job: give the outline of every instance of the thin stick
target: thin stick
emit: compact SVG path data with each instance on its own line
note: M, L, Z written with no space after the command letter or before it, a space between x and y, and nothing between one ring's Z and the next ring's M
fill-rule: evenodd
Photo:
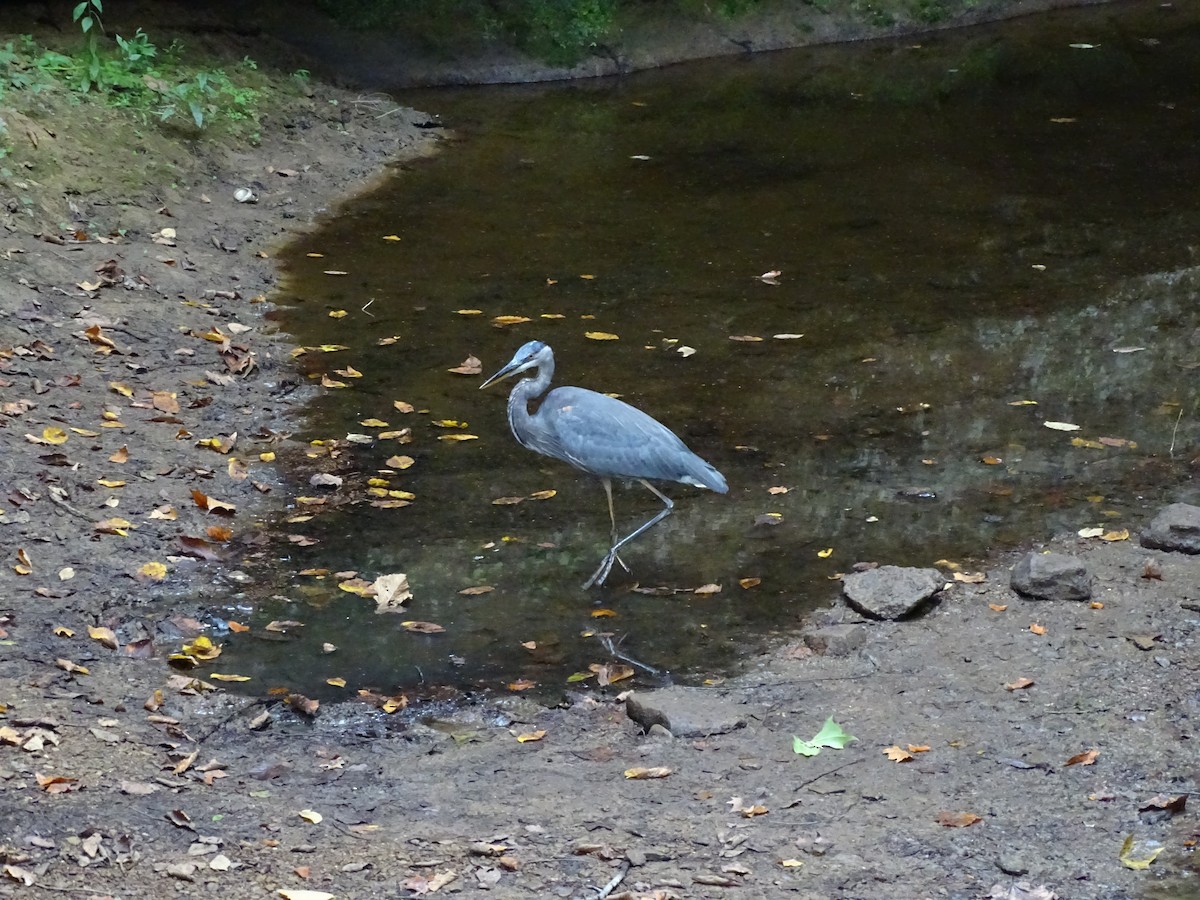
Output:
M630 869L631 865L627 860L623 860L621 866L620 870L597 894L595 900L606 900L616 888L624 879Z
M602 644L610 654L639 668L654 676L661 676L663 673L659 670L634 658L627 654L620 651L610 636L604 635L599 635Z
M1174 459L1174 450L1178 428L1182 417L1183 410L1182 405L1173 430L1172 438L1169 450L1169 454L1172 459Z
M835 773L850 766L860 763L863 760L853 760L822 773L803 782L796 786L796 790L807 786L827 776Z

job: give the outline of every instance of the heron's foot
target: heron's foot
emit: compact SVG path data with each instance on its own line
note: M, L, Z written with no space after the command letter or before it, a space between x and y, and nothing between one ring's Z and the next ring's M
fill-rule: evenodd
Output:
M622 567L628 572L629 568L620 558L618 554L610 550L610 552L605 556L600 565L590 578L584 583L583 589L588 589L595 585L603 585L611 571L614 562L620 562Z

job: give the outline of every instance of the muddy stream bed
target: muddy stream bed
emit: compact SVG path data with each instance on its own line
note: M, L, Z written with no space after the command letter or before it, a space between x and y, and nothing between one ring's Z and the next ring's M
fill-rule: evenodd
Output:
M239 671L330 698L329 677L356 685L496 687L523 677L552 694L603 654L596 632L617 634L623 650L662 674L690 680L726 676L761 638L777 635L837 593L829 579L862 558L909 564L978 558L1037 536L1101 525L1112 532L1136 527L1188 478L1196 429L1190 371L1196 363L1195 244L1200 207L1184 186L1199 181L1196 20L1179 9L1141 9L1020 21L975 31L694 64L615 80L546 87L424 92L407 98L455 130L448 152L414 164L291 250L279 322L306 348L299 366L324 383L303 438L353 441L313 467L345 479L316 506L300 504L276 559L280 598L259 607L254 621L303 620L297 641L231 640L225 661ZM628 549L633 574L590 594L578 588L607 546L607 511L597 482L518 447L504 422L505 387L475 390L522 341L548 341L558 355L557 382L613 392L657 416L727 475L732 490L724 498L676 486L677 513ZM373 604L340 591L333 572L406 573L415 596L402 616L376 618ZM654 513L658 501L637 487L617 493L618 518L625 531ZM445 627L434 636L405 633L408 618ZM449 372L472 355L483 362L479 376ZM386 465L397 454L412 461L403 471Z

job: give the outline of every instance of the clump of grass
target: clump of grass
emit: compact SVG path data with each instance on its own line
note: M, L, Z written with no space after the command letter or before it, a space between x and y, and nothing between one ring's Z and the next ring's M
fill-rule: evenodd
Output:
M39 92L59 85L79 95L93 95L110 104L165 123L182 124L199 132L218 122L256 134L261 91L248 83L257 66L247 57L232 70L199 67L186 62L179 41L160 49L140 27L131 37L116 35L109 41L101 22L102 0L86 0L75 7L75 20L80 27L81 45L66 52L39 47L28 35L0 46L0 103L8 92Z

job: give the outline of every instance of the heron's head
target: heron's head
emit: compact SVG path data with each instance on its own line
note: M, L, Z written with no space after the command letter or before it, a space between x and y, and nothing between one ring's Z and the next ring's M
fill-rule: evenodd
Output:
M542 341L530 341L520 347L509 362L493 375L480 385L480 390L494 383L516 374L532 369L552 365L553 355L551 348Z

